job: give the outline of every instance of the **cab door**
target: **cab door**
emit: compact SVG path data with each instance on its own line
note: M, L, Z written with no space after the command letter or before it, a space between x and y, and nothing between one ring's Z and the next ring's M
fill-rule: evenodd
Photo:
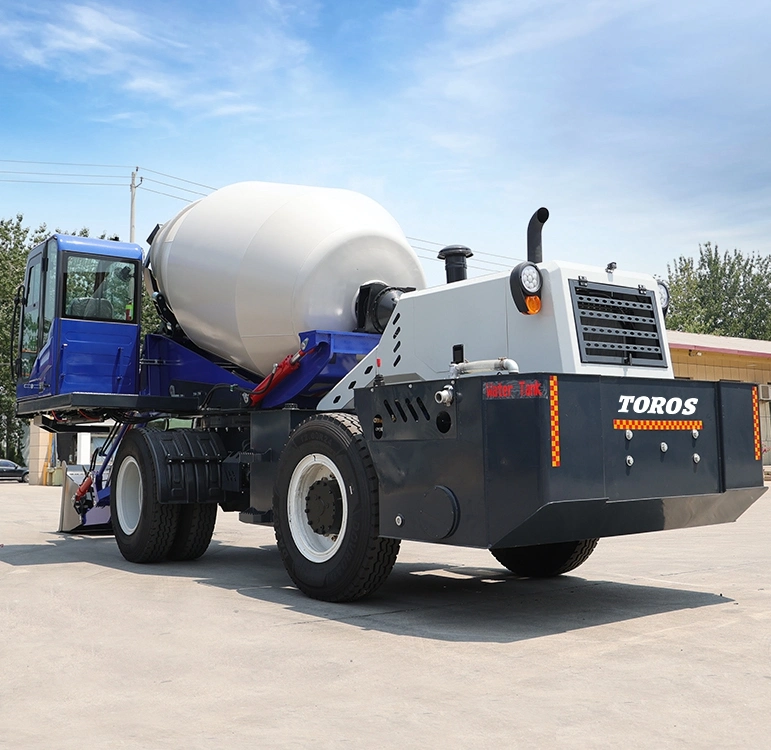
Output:
M33 250L28 260L22 304L18 354L16 361L17 389L17 399L37 396L45 387L35 370L35 366L40 347L41 325L40 317L43 274L44 245L40 245Z
M60 260L61 268L62 309L57 338L60 342L60 353L58 357L58 375L55 381L56 394L76 392L107 393L136 393L138 386L139 338L139 266L137 261L102 255L82 254L65 250Z
M57 313L58 285L59 248L56 238L50 238L46 244L42 267L41 305L39 314L40 328L39 351L37 361L37 372L41 385L41 394L49 395L56 392L57 374L59 357L58 332L59 317Z
M54 342L56 338L56 312L58 281L58 246L56 238L52 237L44 244L37 247L31 252L28 263L20 331L20 342L17 363L17 398L23 398L50 394L56 381L57 349Z

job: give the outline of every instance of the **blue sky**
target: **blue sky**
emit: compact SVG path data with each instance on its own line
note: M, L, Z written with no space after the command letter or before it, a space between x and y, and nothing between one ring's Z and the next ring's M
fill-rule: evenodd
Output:
M22 212L29 223L128 234L130 166L140 165L145 188L193 198L200 187L165 178L159 172L214 187L249 179L352 188L376 198L396 217L408 236L445 244L463 243L476 251L473 274L525 255L525 228L532 211L545 204L553 215L543 234L545 256L665 274L667 263L708 240L747 252L771 253L771 84L771 5L763 2L623 0L415 0L411 2L282 0L72 2L40 0L33 4L0 1L0 180L40 180L46 183L0 182L0 217ZM137 239L173 215L184 202L141 189L137 199ZM119 165L110 169L27 164L21 162ZM431 283L442 281L441 263L425 261ZM121 187L50 184L56 181L120 183ZM51 172L55 175L22 175L18 172Z

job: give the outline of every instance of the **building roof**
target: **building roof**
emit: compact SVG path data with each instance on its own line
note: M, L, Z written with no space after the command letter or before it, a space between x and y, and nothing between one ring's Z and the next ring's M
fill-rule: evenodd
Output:
M702 334L698 334L675 331L666 331L670 349L685 349L765 358L771 358L771 341L749 339Z

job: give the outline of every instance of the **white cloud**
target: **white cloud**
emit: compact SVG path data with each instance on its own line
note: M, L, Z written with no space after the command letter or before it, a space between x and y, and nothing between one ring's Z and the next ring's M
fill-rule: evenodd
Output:
M264 109L252 104L241 103L243 104L224 104L220 106L216 106L207 113L209 117L230 117L235 115L254 114L263 113Z
M451 35L467 42L456 46L453 56L455 65L462 68L496 61L524 53L552 50L565 42L583 37L595 31L617 17L627 14L641 5L640 1L627 0L623 3L600 1L580 3L563 0L535 3L466 2L457 4L446 25Z
M290 94L294 82L301 82L303 77L291 75L302 69L311 50L306 41L292 33L288 20L312 25L317 6L315 2L280 3L271 1L255 7L246 17L237 19L221 14L203 30L198 18L162 4L128 11L112 3L62 4L44 1L31 18L28 12L0 11L0 38L4 48L0 56L14 66L33 66L44 69L62 80L81 81L110 77L118 92L163 103L171 108L189 111L208 103L230 102L218 108L220 114L254 113L258 108L253 100L280 82Z
M60 5L42 3L32 15L20 12L14 18L8 10L0 12L4 50L0 55L15 65L32 65L46 70L62 79L83 80L90 77L108 75L123 72L138 64L143 50L151 44L152 40L140 32L138 17L118 8L102 9L92 6L68 4Z
M172 77L158 74L152 75L147 72L146 73L134 75L129 75L123 87L129 91L144 94L163 99L175 99L179 92L176 79Z
M142 113L136 112L120 112L98 117L92 116L91 121L109 124L110 123L133 123L141 121L144 116Z
M53 58L60 52L74 53L79 56L94 50L108 53L117 49L121 44L136 45L146 45L151 41L132 26L137 25L134 15L113 8L109 14L93 7L78 5L64 5L62 9L62 20L64 25L52 23L46 24L40 43L48 57Z
M99 38L104 41L118 42L145 43L150 40L134 27L138 23L135 15L114 7L109 8L109 13L101 10L96 7L69 4L64 7L71 13L73 21L81 32L87 33L94 38Z

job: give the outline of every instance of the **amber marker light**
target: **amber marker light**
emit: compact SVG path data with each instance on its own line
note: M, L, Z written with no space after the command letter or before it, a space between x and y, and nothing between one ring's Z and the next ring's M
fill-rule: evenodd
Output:
M541 309L541 301L540 297L536 296L525 296L525 302L527 309L527 313L532 315L538 313Z

